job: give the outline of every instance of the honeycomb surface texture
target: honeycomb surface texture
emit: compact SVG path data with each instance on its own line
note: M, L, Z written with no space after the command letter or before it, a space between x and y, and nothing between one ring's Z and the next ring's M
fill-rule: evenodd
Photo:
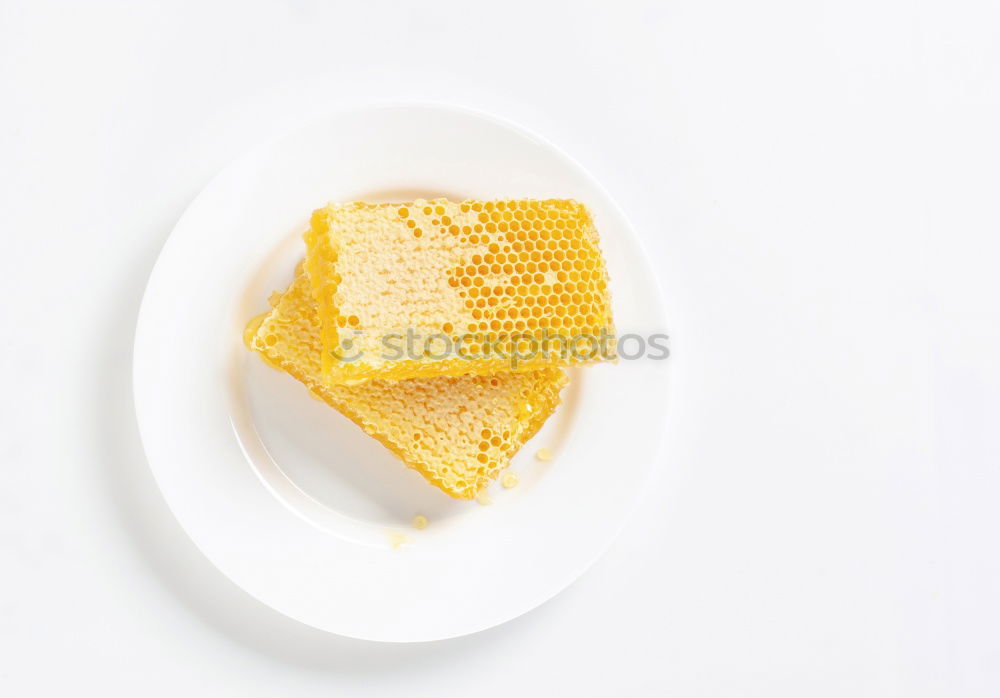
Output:
M389 380L419 377L493 374L614 359L614 341L600 340L614 335L608 277L595 226L585 206L570 200L449 201L444 199L396 204L333 204L314 212L307 238L306 266L322 322L322 375L331 385L377 378ZM408 330L417 340L404 350Z
M495 479L522 445L539 429L559 403L559 391L568 382L564 370L550 367L533 371L474 376L418 378L399 381L373 380L354 385L326 385L321 374L321 345L318 312L306 274L299 274L285 293L272 296L272 311L250 321L245 332L245 342L271 366L285 371L304 384L312 393L345 415L447 494L458 499L472 499Z

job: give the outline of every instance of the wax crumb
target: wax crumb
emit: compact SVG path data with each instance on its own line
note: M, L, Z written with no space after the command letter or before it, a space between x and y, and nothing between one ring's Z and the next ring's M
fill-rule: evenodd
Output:
M550 449L546 448L540 448L536 454L536 458L541 461L550 461L553 459L554 455Z
M414 517L414 518L412 523L415 529L421 530L426 529L429 524L429 521L426 516L422 515L418 515Z
M503 474L501 480L501 484L505 489L509 489L513 488L517 486L519 482L519 478L515 473L511 472L507 472Z
M410 539L402 533L394 531L388 533L390 545L393 550L399 550L404 546L410 544Z

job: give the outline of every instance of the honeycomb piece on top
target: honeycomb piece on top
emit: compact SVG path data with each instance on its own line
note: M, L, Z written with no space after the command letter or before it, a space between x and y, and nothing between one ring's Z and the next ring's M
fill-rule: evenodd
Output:
M307 243L306 267L320 311L323 347L322 367L325 380L332 384L367 380L496 373L615 359L614 331L607 272L591 217L583 205L569 200L450 201L441 199L397 204L332 204L313 213Z
M317 310L305 275L299 275L286 292L272 299L273 310L250 321L245 332L245 342L270 365L285 371L303 383L312 393L348 417L430 481L452 497L469 500L494 481L520 447L540 428L559 403L559 390L568 382L564 370L553 368L491 376L436 377L390 382L375 380L352 386L328 386L322 381L320 367L321 348Z

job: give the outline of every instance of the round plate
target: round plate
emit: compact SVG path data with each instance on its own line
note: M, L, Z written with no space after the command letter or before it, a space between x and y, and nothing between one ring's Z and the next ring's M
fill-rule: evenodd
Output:
M448 106L407 105L358 109L335 114L249 153L218 175L187 209L166 243L149 281L138 322L134 360L135 400L141 434L154 475L173 513L202 552L226 575L258 600L301 622L341 635L383 641L425 641L462 635L494 626L532 609L565 588L599 557L620 530L657 455L665 407L667 362L649 357L573 371L561 405L540 433L513 460L521 483L509 491L494 485L491 506L451 500L339 414L313 398L294 379L272 370L242 346L242 330L248 319L266 309L269 292L286 287L305 248L300 238L312 210L331 200L401 201L416 198L574 198L590 206L608 264L618 334L663 332L664 324L658 288L633 231L610 197L580 166L542 139L492 117ZM419 513L431 520L427 529L416 530L410 522ZM556 456L544 463L534 456L544 446Z

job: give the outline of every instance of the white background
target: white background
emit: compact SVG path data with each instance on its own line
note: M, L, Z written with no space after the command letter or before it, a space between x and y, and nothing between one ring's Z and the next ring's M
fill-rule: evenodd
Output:
M421 3L317 2L50 3L1 1L0 8L0 297L3 303L0 415L0 695L209 696L667 695L672 696L996 696L1000 691L998 516L1000 391L997 214L1000 173L1000 17L995 4L922 0ZM131 343L140 296L158 250L185 206L215 172L252 145L339 105L405 99L446 101L496 112L548 137L590 168L629 214L660 271L674 339L674 383L665 457L622 538L597 566L561 596L516 621L474 636L424 645L377 645L328 636L281 617L234 588L189 544L155 489L138 441L130 394Z

